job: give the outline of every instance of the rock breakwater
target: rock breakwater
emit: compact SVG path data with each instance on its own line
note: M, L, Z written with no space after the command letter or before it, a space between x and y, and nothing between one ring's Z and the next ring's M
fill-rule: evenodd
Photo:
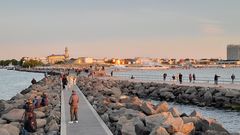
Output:
M21 122L23 118L24 113L23 104L24 106L24 101L30 98L34 98L34 96L40 96L43 92L47 94L49 102L48 106L38 108L33 111L36 113L37 121L37 131L34 133L29 134L32 135L59 135L60 133L61 111L60 106L61 108L61 103L60 99L61 93L61 88L59 80L59 76L50 76L48 77L43 79L36 84L31 86L15 96L11 99L7 101L1 100L0 103L0 134L3 135L19 135L21 131L22 125L21 127Z
M185 114L181 114L176 108L169 108L168 103L164 101L155 106L149 101L144 101L139 98L153 98L170 101L179 100L176 96L187 91L192 93L194 92L198 93L197 90L202 88L198 88L190 90L191 87L183 87L169 85L165 84L145 83L136 83L125 81L107 80L103 80L82 77L78 79L78 86L86 96L89 101L110 129L115 135L191 135L214 135L216 134L227 135L231 134L219 124L216 120L204 118L201 114L195 111L189 115ZM203 96L208 97L205 90L205 93L201 92ZM215 90L212 93L212 100L214 96ZM207 101L206 106L209 101Z

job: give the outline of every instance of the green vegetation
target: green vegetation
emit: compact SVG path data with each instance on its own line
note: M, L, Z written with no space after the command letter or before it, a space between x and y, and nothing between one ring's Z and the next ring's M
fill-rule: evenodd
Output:
M44 64L40 61L36 60L29 60L27 61L23 61L21 66L25 68L32 67L30 68L34 67L43 65Z
M19 61L16 60L16 59L13 59L9 60L0 60L0 66L7 66L11 64L15 66L21 66L25 68L39 66L43 65L44 64L40 61L36 60L27 60L27 61L23 59L22 59Z
M19 61L15 60L17 59L14 59L10 60L0 60L0 66L8 66L9 64L16 65L14 66L19 65Z

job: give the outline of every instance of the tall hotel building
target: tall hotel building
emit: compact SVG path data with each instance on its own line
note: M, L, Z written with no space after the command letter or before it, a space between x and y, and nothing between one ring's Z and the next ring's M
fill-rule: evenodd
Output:
M240 45L228 45L227 48L227 60L240 60Z

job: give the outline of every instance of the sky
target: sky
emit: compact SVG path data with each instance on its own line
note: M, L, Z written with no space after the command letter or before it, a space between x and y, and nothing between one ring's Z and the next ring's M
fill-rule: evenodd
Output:
M44 57L53 54L62 54L66 46L69 48L70 56L75 58L83 56L101 58L107 57L112 58L155 57L166 58L221 58L226 59L226 46L229 44L240 44L240 19L239 15L240 11L240 0L183 0L136 0L43 0L39 1L25 0L9 0L7 1L0 1L0 59L20 58L24 56L35 57Z

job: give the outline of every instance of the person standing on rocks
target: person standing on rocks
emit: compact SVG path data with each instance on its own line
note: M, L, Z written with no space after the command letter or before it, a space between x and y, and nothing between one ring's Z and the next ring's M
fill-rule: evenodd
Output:
M182 77L183 77L181 73L179 73L179 81L181 85L182 83Z
M196 78L195 74L192 75L193 81L194 84L196 80Z
M113 71L111 71L111 77L113 77Z
M79 98L75 90L74 91L73 89L72 94L69 100L70 110L71 121L68 123L78 123L78 108Z
M27 101L24 108L25 110L23 117L24 118L23 123L23 129L22 131L24 135L29 133L29 132L31 133L36 132L37 128L36 115L34 112L34 106L31 99L27 100Z
M167 75L167 73L164 73L163 76L163 80L166 81Z
M191 84L192 80L192 74L189 74L189 81Z
M174 74L172 77L172 79L175 84L175 79L176 79Z
M215 73L214 80L214 84L217 85L218 85L218 78L221 76L219 76L216 74Z
M233 73L231 76L232 84L233 84L235 79L235 75Z
M31 82L33 85L37 83L37 82L34 77Z

